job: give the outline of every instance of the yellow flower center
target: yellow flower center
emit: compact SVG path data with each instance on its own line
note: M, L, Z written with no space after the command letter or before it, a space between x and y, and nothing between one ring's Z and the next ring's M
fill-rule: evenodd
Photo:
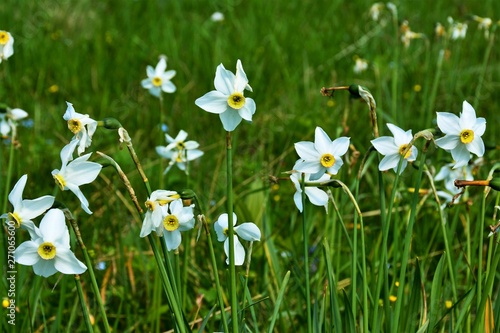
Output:
M177 149L179 150L183 150L185 147L185 143L181 141L177 143Z
M400 145L399 150L399 154L402 155L403 155L403 154L407 148L408 146L408 144L402 144L404 145ZM411 153L411 149L412 148L408 149L404 155L404 159L406 159L410 157Z
M148 210L153 211L154 211L155 207L155 202L150 200L148 200L145 202L145 206L146 206Z
M53 176L57 185L59 186L61 190L65 190L64 189L66 185L66 182L64 178L59 174L57 174Z
M68 121L68 127L70 131L74 134L75 134L79 133L82 129L82 124L80 120L76 119L71 119L69 120Z
M169 231L173 231L179 228L179 222L176 216L174 215L168 215L164 218L163 223L163 224L166 230Z
M462 143L467 144L473 141L474 137L474 132L471 130L465 129L467 130L462 130L460 134L460 139Z
M153 85L156 87L158 87L162 85L162 79L159 77L154 77L152 80Z
M333 155L326 153L328 154L323 154L321 157L320 162L322 166L328 168L332 167L335 163L335 159Z
M38 253L42 259L48 260L53 259L56 255L56 248L52 243L48 242L45 242L41 244L38 249Z
M228 97L227 101L229 106L234 109L241 109L245 104L245 98L243 94L239 92L235 92Z
M12 213L8 213L9 221L13 221L15 223L15 227L18 228L20 227L21 223L21 219L18 213L14 212Z
M0 31L0 44L3 45L7 44L7 43L9 40L9 36L7 32L5 31Z

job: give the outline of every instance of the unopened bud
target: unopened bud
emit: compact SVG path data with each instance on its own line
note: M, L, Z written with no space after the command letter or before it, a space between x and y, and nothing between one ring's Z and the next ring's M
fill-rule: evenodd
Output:
M121 124L117 119L113 118L104 118L103 123L103 127L107 129L116 130L123 126Z

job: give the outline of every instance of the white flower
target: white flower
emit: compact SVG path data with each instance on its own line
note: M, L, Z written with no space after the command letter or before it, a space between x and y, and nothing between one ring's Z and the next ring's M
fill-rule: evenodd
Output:
M454 168L458 168L467 164L471 157L470 153L474 153L479 157L483 156L485 149L483 141L481 137L484 133L486 128L486 120L483 118L476 118L476 113L472 106L467 101L463 101L463 108L460 118L454 114L446 112L437 112L437 124L439 128L446 136L440 138L435 141L440 148L450 151L455 162Z
M32 239L21 244L15 251L15 259L19 264L32 266L35 274L45 277L49 277L58 271L64 274L81 274L86 271L87 267L81 262L76 257L70 249L70 238L68 229L65 223L64 213L58 209L50 209L41 221L39 230L37 231L38 237L32 237Z
M357 57L355 57L355 62L354 69L353 69L355 73L360 73L364 71L368 68L368 62L364 59Z
M17 125L17 121L24 118L28 116L27 112L21 109L17 108L13 109L7 108L5 113L0 113L0 133L3 137L7 137L11 130L14 134L15 137Z
M469 180L473 180L472 169L475 165L467 165L460 168L456 168L452 169L454 163L450 163L443 166L433 179L436 181L444 181L444 185L445 189L451 193L456 194L461 191L456 187L454 183L456 179Z
M385 6L384 3L378 2L372 5L369 10L369 14L373 21L378 21L380 14L384 7Z
M315 142L301 142L295 143L295 148L301 160L297 161L294 169L302 173L311 174L310 179L312 180L316 180L322 176L325 172L331 175L335 175L343 164L341 156L345 154L349 147L350 138L346 137L340 137L333 141L329 137L322 128L316 126L315 133Z
M176 86L170 81L176 74L176 70L171 70L165 71L167 67L166 57L162 56L159 61L155 68L149 65L147 67L147 74L148 78L141 81L142 88L148 89L151 94L157 97L160 97L161 92L172 93L176 91Z
M485 38L489 38L489 32L491 25L492 27L493 22L491 18L486 18L488 17L483 18L475 15L474 14L472 18L477 22L478 22L478 28L479 30L483 30L484 28L484 34Z
M156 146L156 152L162 157L171 160L168 166L163 173L167 173L175 163L181 170L185 171L187 162L194 160L200 157L204 154L202 151L197 149L200 144L193 140L185 141L187 137L188 133L182 130L178 134L174 139L166 133L167 146Z
M69 130L74 134L74 139L78 139L78 155L80 155L84 152L85 148L89 147L91 143L92 136L96 130L97 126L97 122L91 118L86 114L81 114L76 112L71 103L67 102L67 109L62 118L67 121Z
M6 31L0 30L0 63L4 60L8 59L14 52L13 46L14 42L14 39L10 33Z
M14 222L16 227L21 227L28 230L28 231L33 239L36 235L36 228L32 220L42 214L52 206L55 198L52 196L47 195L36 199L30 200L22 198L24 189L27 181L27 175L23 175L18 181L8 196L9 201L13 206L13 212L4 214L0 216L2 218Z
M221 64L217 67L214 83L216 90L211 91L196 100L195 104L207 112L219 114L223 126L226 131L232 131L238 126L242 119L252 122L252 117L256 110L256 106L253 99L245 97L243 93L245 89L251 91L253 90L248 83L247 77L244 71L240 60L238 60L236 67L236 75L229 71Z
M168 251L177 249L181 243L181 231L186 231L192 229L195 223L193 210L194 204L186 207L183 206L182 199L178 199L167 205L162 206L161 208L163 212L163 220L159 227L163 231L163 235Z
M60 156L62 163L61 170L55 169L51 172L56 182L62 190L70 190L76 195L81 202L81 206L86 213L91 214L88 201L78 186L90 183L95 180L103 166L97 163L88 161L91 153L82 156L69 163L68 162L72 159L72 155L79 140L73 140L61 150Z
M243 246L240 242L238 236L248 241L260 241L261 233L258 227L253 222L245 222L238 226L234 227L234 253L235 265L239 266L243 264L245 259L245 250ZM226 262L229 265L229 240L227 236L228 232L228 214L226 213L220 215L218 219L214 224L214 228L219 242L224 242L224 250L227 257ZM236 225L237 217L233 212L233 226Z
M324 191L317 187L311 186L307 186L307 183L304 190L311 203L317 206L324 206L326 211L328 212L328 194ZM302 198L302 190L301 186L302 178L302 173L298 172L291 173L290 179L293 183L296 189L293 199L296 206L301 213L303 211ZM330 180L330 175L324 174L318 179L313 182L322 182ZM309 182L311 174L304 174L304 182ZM293 167L296 169L296 166Z
M451 38L452 40L463 39L465 38L467 30L467 26L468 27L466 23L454 22L454 20L450 17L448 17L448 21L451 27Z
M219 22L224 20L224 16L223 13L219 12L214 12L211 16L211 18L210 16L211 21L215 22Z
M385 155L379 164L379 170L384 171L392 168L396 173L399 162L413 137L411 130L405 131L395 125L388 123L387 125L394 137L386 136L380 137L370 141L371 143L380 154ZM418 151L416 147L413 146L405 153L400 170L400 175L406 167L408 162L414 161L418 155Z
M144 220L141 231L140 237L144 237L150 234L153 230L157 231L158 235L161 235L161 230L159 227L163 220L163 212L161 207L166 205L172 201L180 198L176 191L160 190L156 190L151 193L151 195L145 203L147 210L145 214Z

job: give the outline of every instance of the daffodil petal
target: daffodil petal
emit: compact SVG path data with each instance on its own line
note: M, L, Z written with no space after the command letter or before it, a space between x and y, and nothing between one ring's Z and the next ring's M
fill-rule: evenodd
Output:
M216 75L214 81L214 85L217 91L229 97L235 90L235 82L236 78L234 74L230 71L225 69L221 63L216 70Z
M13 206L14 207L14 211L21 208L23 204L22 205L23 200L22 198L24 189L27 182L27 176L26 174L20 177L20 178L14 186L14 187L11 191L8 196L8 198L10 202Z
M380 161L379 165L379 169L380 171L384 171L395 168L398 165L401 155L397 154L390 154L392 155L387 155Z
M481 157L484 155L485 149L484 143L480 136L475 136L474 140L468 144L466 146L468 151L475 154L479 157Z
M76 257L72 251L68 248L69 249L60 248L56 248L57 254L54 260L54 268L58 271L64 274L81 274L86 271L87 267L80 261Z
M436 145L441 148L447 150L452 150L456 148L457 146L461 146L460 138L458 135L448 134L443 137L435 140Z
M387 136L383 136L372 140L371 141L372 144L378 152L383 155L390 155L395 153L398 152L399 148L394 142L394 138Z
M232 131L241 123L242 119L238 112L237 111L230 108L225 112L221 113L219 115L224 128L226 131Z
M199 107L208 112L213 113L220 114L226 111L229 107L227 101L228 95L224 95L223 93L214 90L207 93L203 96L195 100L195 104Z
M177 249L180 245L182 240L182 238L181 234L179 230L169 231L164 230L163 234L164 236L164 240L168 250L169 251Z
M245 222L235 227L234 230L237 235L243 239L249 241L260 241L261 235L260 229L253 223L251 222Z
M454 114L447 112L437 112L437 124L440 130L445 134L455 134L459 133L462 129L459 124L460 121L458 117Z
M27 265L31 266L38 262L41 259L38 253L38 248L41 242L41 241L37 242L33 241L25 241L17 247L14 254L15 258L15 261L23 265Z

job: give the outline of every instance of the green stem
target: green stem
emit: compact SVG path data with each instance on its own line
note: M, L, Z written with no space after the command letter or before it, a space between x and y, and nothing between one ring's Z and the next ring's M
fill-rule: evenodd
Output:
M238 333L238 301L236 293L236 274L234 254L234 237L233 214L234 209L233 204L233 191L232 176L233 178L232 169L233 168L232 161L232 149L231 132L228 131L226 135L227 166L227 203L228 225L229 255L230 290L231 296L231 309L232 329L233 333Z
M301 194L302 204L303 212L302 210L303 230L303 240L304 262L304 268L306 295L305 304L306 302L307 322L307 332L309 333L313 332L312 328L311 305L309 266L308 238L307 230L306 217L306 204L305 181L305 174L302 174L301 187Z
M393 329L398 330L401 308L403 301L403 293L405 289L405 278L411 244L411 240L413 233L413 229L416 219L416 209L419 199L419 193L423 172L426 153L427 148L424 147L419 159L419 167L411 208L407 230L405 235L403 255L401 261L401 267L399 279L399 284L397 297L393 319ZM426 145L430 143L429 140Z
M161 92L160 93L159 99L160 109L160 113L159 130L161 135L160 136L160 141L158 142L164 142L165 138L165 136L162 130L162 126L164 122L163 98L163 96ZM160 171L158 172L159 176L159 188L162 189L164 188L164 175L165 165L164 167L165 160L162 158L160 158Z
M86 247L84 243L77 223L72 214L68 209L64 209L63 211L67 220L69 221L75 233L76 238L79 245L84 255L85 263L87 267L88 272L90 276L92 290L93 290L98 306L99 311L103 319L105 331L107 333L111 332L102 300L93 269L93 264L91 260Z
M215 257L214 249L212 239L208 225L208 224L204 215L199 215L199 219L202 221L205 232L207 236L208 244L209 251L214 274L213 274L215 281L219 306L221 314L221 319L223 324L224 332L229 332L229 329L225 312L224 299L223 301L222 289L219 278L216 258Z
M87 331L88 332L92 333L94 331L93 330L87 306L85 302L84 294L83 291L80 279L80 276L77 274L75 274L74 277L78 294L83 314L83 316ZM96 297L99 298L101 297Z

